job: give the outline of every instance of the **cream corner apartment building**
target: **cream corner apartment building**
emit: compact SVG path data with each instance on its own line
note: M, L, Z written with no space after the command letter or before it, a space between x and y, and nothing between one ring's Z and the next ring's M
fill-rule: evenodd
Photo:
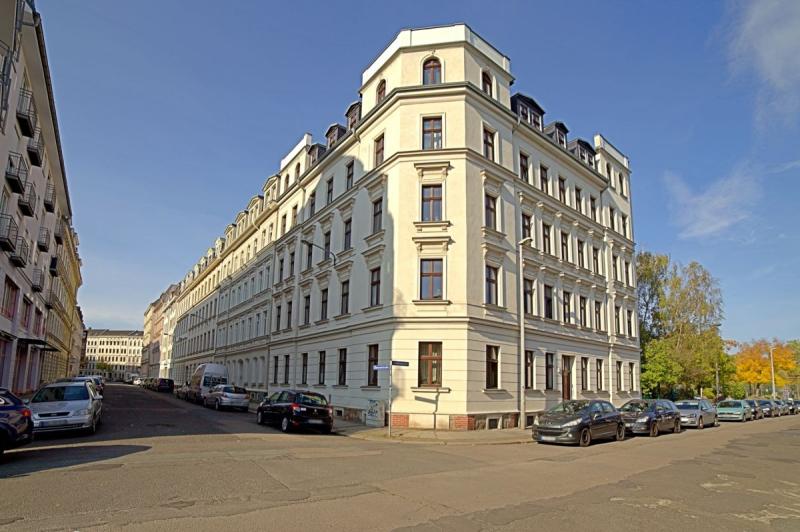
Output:
M338 416L374 422L389 400L388 372L373 369L394 360L410 363L393 369L392 422L397 426L473 429L517 426L522 407L528 425L535 413L565 398L600 397L618 404L639 394L639 365L628 158L598 134L591 141L571 138L563 122L545 120L545 112L532 97L511 92L510 60L465 25L402 31L363 73L359 100L347 107L344 124L330 125L321 144L307 134L281 162L280 166L181 282L175 310L172 378L185 381L200 362L226 363L231 380L259 395L294 387L311 389L330 397ZM517 315L524 311L523 350Z

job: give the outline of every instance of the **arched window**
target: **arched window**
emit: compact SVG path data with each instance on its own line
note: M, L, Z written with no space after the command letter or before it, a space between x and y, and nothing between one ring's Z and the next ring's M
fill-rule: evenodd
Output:
M482 84L482 89L487 95L492 96L492 79L491 75L487 72L483 71L481 76Z
M435 58L430 58L423 65L423 85L441 84L441 64L439 60Z
M290 182L290 178L289 174L286 174L285 178L284 191L288 190Z
M376 103L381 103L385 99L386 93L386 84L385 80L381 80L377 86L376 95Z
M296 165L295 170L295 180L298 180L300 175L300 164L299 161Z

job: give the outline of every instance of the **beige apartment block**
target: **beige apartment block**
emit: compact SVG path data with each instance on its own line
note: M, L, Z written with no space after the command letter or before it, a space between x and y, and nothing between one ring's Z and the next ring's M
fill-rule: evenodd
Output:
M0 308L0 386L22 393L35 389L40 383L71 375L78 367L69 360L77 337L83 329L81 314L77 306L77 292L82 283L77 236L72 227L72 210L65 172L55 106L41 20L32 3L22 0L0 0L0 159L4 167L4 177L0 186L0 280L3 284Z
M131 374L139 374L141 366L143 347L143 331L127 330L94 329L90 328L86 332L86 343L85 360L80 370L80 375L100 375L109 380L121 381Z
M363 73L358 100L347 107L343 124L330 125L321 144L306 134L181 282L176 301L170 376L185 382L199 363L216 362L227 365L231 382L247 387L256 399L287 388L309 389L327 395L340 417L383 425L391 398L392 423L397 426L451 429L499 428L531 423L534 414L566 398L604 398L619 404L640 394L633 235L629 159L599 133L589 140L571 138L563 122L545 120L545 112L531 96L513 91L510 60L464 24L400 32ZM387 369L392 362L409 364L393 366L391 391Z

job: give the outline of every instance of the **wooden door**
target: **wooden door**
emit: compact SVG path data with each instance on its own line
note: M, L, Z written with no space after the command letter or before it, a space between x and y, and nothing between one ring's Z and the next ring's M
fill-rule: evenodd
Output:
M562 381L561 385L562 391L562 400L571 400L572 385L571 372L572 361L571 357L566 357L562 357L562 368L561 373Z

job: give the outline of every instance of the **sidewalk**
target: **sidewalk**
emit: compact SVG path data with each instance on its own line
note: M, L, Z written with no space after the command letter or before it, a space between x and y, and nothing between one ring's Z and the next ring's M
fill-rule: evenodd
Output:
M378 428L337 420L334 426L334 430L337 434L352 438L370 441L405 443L450 445L494 445L527 444L532 442L530 430L508 429L461 431L440 431L416 429L393 429L391 438L388 437L388 431L386 427Z

